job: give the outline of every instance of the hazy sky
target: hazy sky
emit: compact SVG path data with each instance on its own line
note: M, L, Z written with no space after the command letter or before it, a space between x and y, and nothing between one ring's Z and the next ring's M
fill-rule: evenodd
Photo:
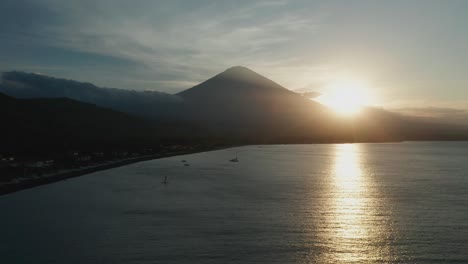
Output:
M324 85L332 79L344 75L367 82L385 107L426 106L468 108L468 0L375 1L310 1L277 0L269 1L218 1L91 0L70 1L58 0L1 0L0 5L0 70L21 70L92 82L101 86L142 90L146 89L176 92L194 85L232 66L239 65L247 66L292 90L307 87L326 93Z

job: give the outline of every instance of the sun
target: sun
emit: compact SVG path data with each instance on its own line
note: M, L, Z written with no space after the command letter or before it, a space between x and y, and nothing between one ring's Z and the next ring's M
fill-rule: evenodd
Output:
M335 80L326 86L326 90L323 95L319 98L317 100L331 109L341 115L350 116L354 115L360 112L364 106L368 106L373 104L373 99L370 93L368 86L363 82L352 79L338 79L340 80Z

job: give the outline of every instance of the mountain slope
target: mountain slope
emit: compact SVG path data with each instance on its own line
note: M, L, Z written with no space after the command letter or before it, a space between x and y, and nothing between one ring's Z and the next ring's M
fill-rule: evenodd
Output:
M232 96L239 95L243 96L247 93L259 93L263 92L264 94L269 93L290 94L291 92L287 89L255 72L245 67L237 66L228 69L221 73L194 87L177 94L185 98L196 99L204 99L208 96L213 96L217 98L224 96Z
M0 132L0 144L2 152L29 153L37 153L58 150L67 150L75 148L81 149L85 148L120 147L132 147L152 144L158 142L164 135L159 127L152 123L126 114L65 98L41 99L16 99L0 93L0 111L2 115L2 128Z
M244 67L239 66L231 68L192 88L181 92L177 95L184 99L186 118L191 121L203 124L216 134L259 138L262 134L266 138L285 136L293 129L306 123L323 124L322 119L328 115L328 109L317 103L307 99Z
M15 105L10 109L5 107L9 104L1 103L0 109L15 129L5 138L13 138L18 142L25 141L32 145L37 144L34 140L44 137L52 143L54 137L64 142L79 142L80 136L88 139L82 142L97 142L115 144L161 141L169 138L179 141L192 142L196 141L250 143L256 144L269 143L363 142L415 140L457 140L468 139L468 130L466 126L449 126L407 117L380 109L367 108L361 115L350 118L344 118L337 115L328 108L297 93L293 92L247 68L238 66L227 70L194 87L174 95L140 92L101 88L88 84L31 74L12 72L4 74L0 91L6 91L19 97L52 97L57 99L16 100L2 95L0 99ZM136 121L137 118L99 107L107 107L128 113L153 118L151 123ZM56 97L63 96L94 103L98 106ZM104 136L116 134L115 138ZM42 136L34 137L27 136L36 134ZM54 125L50 127L43 125L49 123ZM124 132L130 130L135 131L129 134ZM26 131L32 131L29 135Z
M198 124L203 124L209 136L214 137L232 137L256 143L300 143L323 142L371 142L417 140L459 140L468 139L468 129L463 126L450 126L426 122L380 109L372 108L365 109L360 115L350 118L344 118L337 115L328 108L297 93L292 92L276 83L244 67L238 67L231 68L216 76L192 88L178 94L184 101L184 108L185 117Z
M101 88L89 83L85 83L69 80L55 78L36 74L13 71L3 73L0 88L0 92L18 98L68 98L123 112L159 120L166 120L171 118L175 108L177 107L181 100L176 96L160 92L148 91L136 91L108 88Z

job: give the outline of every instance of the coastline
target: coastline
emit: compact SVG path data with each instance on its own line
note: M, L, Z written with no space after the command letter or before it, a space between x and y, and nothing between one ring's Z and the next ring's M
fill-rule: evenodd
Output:
M198 150L188 150L171 152L159 154L148 155L105 163L94 166L65 171L66 172L58 172L55 174L47 176L24 179L19 182L8 183L0 185L0 196L31 188L56 182L68 179L82 176L99 171L111 169L128 165L135 163L151 160L184 155L191 154L213 151L235 147L239 145L227 145L225 146L221 146Z
M212 147L208 147L196 150L185 150L163 153L140 156L121 160L112 161L93 166L68 170L67 171L59 172L46 176L22 179L18 182L0 184L0 196L5 195L19 191L68 179L82 176L99 171L111 169L145 161L171 157L219 150L248 145L250 144L234 144L230 145L223 145ZM351 142L354 143L394 143L417 142L455 142L453 141L390 141L388 142ZM335 142L333 143L312 143L315 144L347 144L347 142ZM468 142L465 140L461 140L461 142ZM296 144L287 144L291 146ZM296 143L300 145L304 143Z

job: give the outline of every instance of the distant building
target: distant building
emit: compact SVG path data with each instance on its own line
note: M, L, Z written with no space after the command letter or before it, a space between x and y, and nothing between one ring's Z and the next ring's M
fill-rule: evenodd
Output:
M73 160L81 162L89 161L93 158L89 155L84 155L80 156L75 157L75 159Z
M12 167L16 166L15 162L15 158L13 157L1 157L0 160L0 168Z
M5 162L14 162L15 160L15 158L13 157L1 157L0 161Z
M127 151L113 151L112 154L114 157L125 157L129 155L129 152Z
M33 168L47 168L53 166L55 162L54 160L45 160L41 161L37 161L31 162L26 164L26 167Z

